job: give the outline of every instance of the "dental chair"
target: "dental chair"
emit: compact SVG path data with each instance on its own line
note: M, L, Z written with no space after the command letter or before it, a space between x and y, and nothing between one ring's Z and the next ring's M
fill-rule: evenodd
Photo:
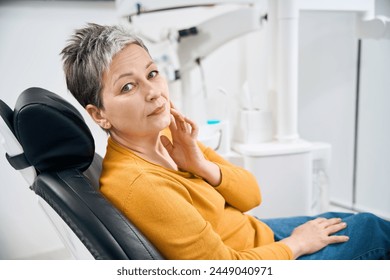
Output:
M55 227L62 241L75 259L120 259L143 260L164 259L161 255L133 224L124 216L107 200L100 194L98 181L101 171L102 158L95 151L94 140L90 131L78 110L58 95L41 88L30 88L19 94L14 111L0 99L0 130L6 152L6 158L13 168L20 171L33 192L38 196L38 201L46 214Z

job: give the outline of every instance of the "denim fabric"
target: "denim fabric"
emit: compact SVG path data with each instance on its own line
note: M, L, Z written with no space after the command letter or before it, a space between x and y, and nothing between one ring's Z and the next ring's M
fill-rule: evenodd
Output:
M299 260L377 260L381 259L390 260L390 222L382 219L370 213L360 213L356 214L348 213L328 212L320 215L310 217L304 216L286 218L266 219L262 219L274 232L275 240L278 241L286 237L290 236L294 228L314 218L319 217L331 218L336 217L342 218L347 224L347 228L335 234L349 236L350 240L344 243L332 244L313 254L301 256Z

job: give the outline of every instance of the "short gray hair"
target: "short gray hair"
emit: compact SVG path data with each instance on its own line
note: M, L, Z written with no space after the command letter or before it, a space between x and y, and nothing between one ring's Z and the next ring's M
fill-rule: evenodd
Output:
M140 39L131 33L128 28L118 25L108 26L104 26L92 23L88 23L85 28L77 29L73 35L68 41L68 45L61 52L67 87L70 92L84 108L89 104L94 105L99 108L104 108L101 96L101 92L103 88L102 81L103 73L108 70L114 56L126 46L130 44L136 44L142 47L149 53L147 48Z

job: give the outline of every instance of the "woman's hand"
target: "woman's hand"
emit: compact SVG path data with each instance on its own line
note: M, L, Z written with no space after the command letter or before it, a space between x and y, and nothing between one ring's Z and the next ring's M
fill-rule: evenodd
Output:
M202 164L204 157L197 144L198 128L196 124L192 121L184 116L175 109L171 107L171 123L169 127L172 135L172 144L165 135L161 137L162 142L164 146L167 150L172 158L180 169L187 171L194 171L193 169Z
M201 177L214 186L217 186L221 180L221 176L219 168L217 165L207 160L204 156L197 143L197 138L199 130L197 125L194 122L177 111L171 103L171 123L169 127L172 135L172 144L166 136L161 136L162 143L170 155L177 165L179 169L187 171Z
M349 237L344 235L331 235L343 229L347 226L340 218L333 218L329 219L323 218L317 218L307 222L295 228L290 237L286 238L280 241L289 246L293 253L295 259L300 256L313 253L318 251L330 244L339 243L345 242L349 240Z

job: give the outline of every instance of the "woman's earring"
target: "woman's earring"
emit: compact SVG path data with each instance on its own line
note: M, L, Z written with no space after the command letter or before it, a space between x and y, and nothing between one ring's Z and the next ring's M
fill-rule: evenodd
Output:
M103 129L107 130L112 126L107 122L103 122L105 123L101 123L103 124L101 125Z

